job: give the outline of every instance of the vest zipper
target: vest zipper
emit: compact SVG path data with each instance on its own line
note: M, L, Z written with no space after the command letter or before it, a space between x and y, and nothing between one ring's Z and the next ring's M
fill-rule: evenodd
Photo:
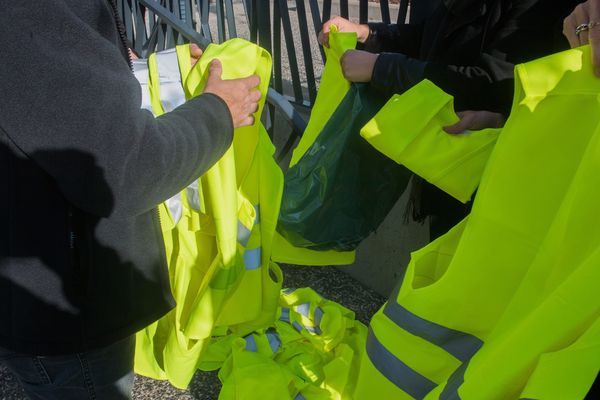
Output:
M124 53L124 57L128 63L131 71L133 71L133 63L130 55L128 42L125 27L123 22L119 15L116 0L108 0L109 5L110 5L113 12L114 19L119 37Z

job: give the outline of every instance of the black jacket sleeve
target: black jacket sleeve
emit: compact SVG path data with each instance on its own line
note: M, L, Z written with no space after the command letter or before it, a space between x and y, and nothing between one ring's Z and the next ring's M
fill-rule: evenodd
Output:
M356 48L374 53L386 52L395 53L401 53L413 57L418 57L424 25L423 23L413 25L411 24L398 24L368 23L370 31L369 36L364 44L359 44Z
M440 37L439 42L430 44L438 47L430 55L411 56L415 49L409 49L410 53L398 54L382 53L376 63L372 78L373 85L387 92L401 93L420 80L427 78L455 97L455 105L458 110L471 109L483 109L505 113L509 112L512 99L514 79L514 64L528 61L566 48L566 44L560 36L560 24L576 1L554 2L547 0L524 0L490 2L496 9L488 8L489 13L480 17L484 24L477 33L477 25L472 25L467 21L460 21L460 17L450 15L446 25L451 30ZM426 29L431 29L433 24L429 23ZM397 40L402 40L399 34Z
M231 143L233 132L232 120L225 102L213 95L201 95L160 118L154 118L150 112L141 110L141 89L119 50L114 18L106 2L94 1L80 7L86 11L79 15L64 1L23 2L18 5L0 0L0 47L3 60L0 64L0 127L21 152L19 156L29 158L52 178L68 202L93 215L106 216L115 213L142 214L176 193L202 174L219 159ZM94 159L94 165L79 162L84 159ZM97 12L89 12L92 7L98 8Z

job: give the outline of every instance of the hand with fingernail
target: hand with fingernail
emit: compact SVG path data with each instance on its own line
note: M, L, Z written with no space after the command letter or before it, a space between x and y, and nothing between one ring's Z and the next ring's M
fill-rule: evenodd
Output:
M257 88L260 83L260 79L256 74L245 78L229 80L225 80L221 79L222 71L222 66L220 60L214 59L210 66L208 79L205 88L204 93L211 93L218 96L225 101L230 111L233 122L234 128L237 128L254 124L255 120L253 114L257 112L258 108L258 103L261 97L261 93Z

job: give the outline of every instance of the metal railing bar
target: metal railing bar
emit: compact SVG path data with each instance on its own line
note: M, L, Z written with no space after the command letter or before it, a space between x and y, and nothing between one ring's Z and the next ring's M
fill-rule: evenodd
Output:
M347 19L349 18L349 7L348 0L340 0L340 16ZM366 0L362 0L364 1Z
M237 34L233 4L232 0L225 0L226 13L228 32L229 30L229 38L234 38L238 36Z
M215 0L215 9L217 17L217 33L218 43L222 43L226 40L225 27L224 9L223 4L223 0Z
M281 13L284 35L288 58L294 94L296 101L301 102L303 98L302 90L300 80L299 69L295 49L294 40L291 25L289 10L287 6L287 0L278 0Z
M309 0L309 4L311 11L312 18L314 27L315 36L318 35L322 28L322 24L320 15L319 10L319 6L317 0ZM325 59L325 54L323 48L319 45L319 50L321 54L322 60L324 63Z
M300 39L301 39L307 83L309 96L309 101L313 104L316 97L316 91L317 93L314 70L308 24L304 0L296 0L298 19L300 31Z
M261 0L256 0L254 7L256 11L256 20L258 28L258 44L262 47L266 49L271 54L271 44L272 40L271 35L270 6L269 1Z
M209 5L209 0L198 0L200 1L198 5L202 10L199 10L201 17L202 32L209 42L213 42L212 34L210 29L209 20L209 12L210 14Z
M281 28L282 23L281 18L281 12L278 1L275 1L273 5L273 49L272 47L273 54L273 87L281 94L283 90L282 73L282 59L281 36L282 33Z
M137 0L168 24L176 28L184 38L189 41L194 42L205 48L211 42L205 37L204 37L190 27L175 19L171 13L157 2L153 0Z
M389 5L389 0L380 0L380 6L381 10L382 22L389 24L391 23L391 19Z
M364 24L368 22L368 9L369 11L368 2L364 0L359 2L359 23Z
M323 0L323 9L322 23L323 23L329 20L331 17L332 0Z
M398 17L397 20L397 24L405 24L408 11L408 6L409 0L400 0Z

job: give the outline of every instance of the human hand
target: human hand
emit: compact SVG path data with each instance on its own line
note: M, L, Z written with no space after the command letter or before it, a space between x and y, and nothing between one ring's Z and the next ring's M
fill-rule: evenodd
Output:
M202 49L196 44L195 43L191 43L189 47L191 62L192 67L195 66L201 57L203 53Z
M370 82L372 77L373 71L378 55L364 51L358 50L349 50L344 53L341 59L342 72L347 80L351 82Z
M600 77L600 0L589 0L584 3L578 5L570 15L564 20L563 27L563 33L567 38L572 48L587 44L591 44L592 62L596 76ZM584 29L577 34L578 27Z
M139 58L135 52L130 48L127 49L130 60L138 60Z
M460 119L456 124L449 126L443 128L446 133L453 134L459 134L469 130L480 130L488 128L502 128L507 119L502 114L486 111L465 111L456 113Z
M234 128L237 128L254 124L254 117L252 114L258 110L258 103L261 97L260 91L256 89L260 82L260 78L256 75L240 79L226 80L221 80L222 70L222 66L219 60L215 58L210 65L208 77L204 92L213 94L218 96L225 101L230 111L233 122Z
M320 44L326 47L329 47L329 34L331 25L335 25L339 32L356 32L358 42L363 43L367 40L370 30L367 24L362 24L354 23L344 18L337 16L335 16L323 24L322 29L318 36L318 40Z

